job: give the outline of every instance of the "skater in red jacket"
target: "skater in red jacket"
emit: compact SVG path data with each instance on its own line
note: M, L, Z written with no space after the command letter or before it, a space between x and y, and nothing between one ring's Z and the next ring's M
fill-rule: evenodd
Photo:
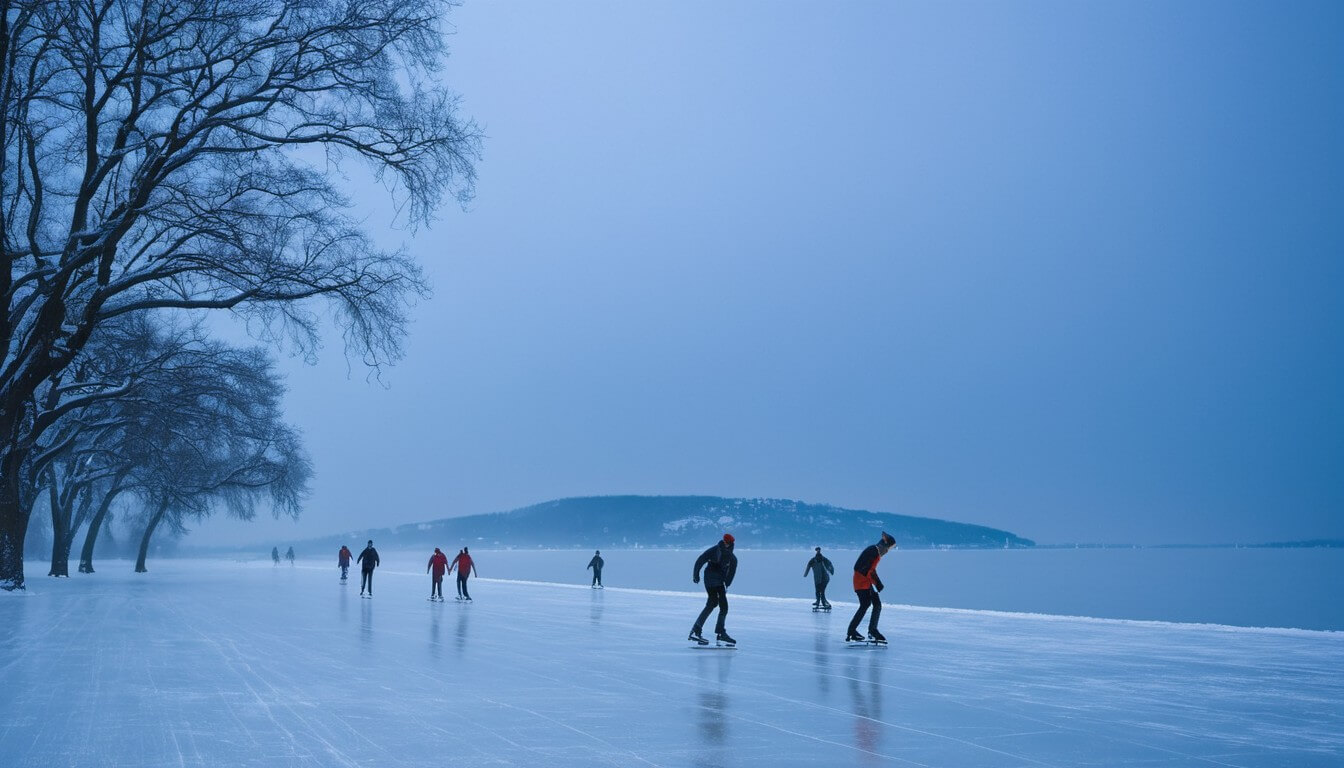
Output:
M850 623L846 637L846 642L864 642L865 638L857 633L857 628L871 605L872 613L869 621L867 642L885 643L886 639L878 629L878 622L881 610L881 602L878 594L884 586L877 572L877 566L881 559L895 544L894 537L883 531L879 542L866 548L860 555L854 566L853 585L859 601L859 606Z
M442 580L449 565L447 557L440 549L436 547L427 564L427 574L432 572L431 593L430 600L442 601Z
M353 555L347 546L343 545L338 553L338 566L341 571L341 581L346 581L348 576L348 571Z
M476 573L473 560L469 554L468 548L464 547L454 561L448 572L457 571L457 581L458 599L470 602L471 598L467 589L467 578Z

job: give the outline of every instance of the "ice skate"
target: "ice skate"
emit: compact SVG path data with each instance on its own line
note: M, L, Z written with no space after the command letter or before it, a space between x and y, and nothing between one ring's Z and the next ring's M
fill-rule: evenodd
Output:
M870 628L868 635L868 640L877 644L886 644L887 642L886 638L875 628Z
M716 634L716 640L718 644L733 646L736 646L736 641L725 632L721 631Z
M696 643L700 645L708 645L709 641L703 637L699 628L693 628L689 634L688 640Z
M854 643L852 642L862 643L866 642L866 639L855 631L849 631L845 639L845 643Z

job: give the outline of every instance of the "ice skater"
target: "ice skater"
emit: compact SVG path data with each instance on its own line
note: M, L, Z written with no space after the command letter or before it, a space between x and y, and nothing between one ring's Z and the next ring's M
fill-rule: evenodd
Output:
M287 551L285 557L288 562L293 567L295 559L295 554L292 546L290 546Z
M442 590L442 581L449 564L446 555L440 549L436 547L427 564L427 574L432 572L431 591L430 600L443 601Z
M348 576L348 570L350 566L353 555L346 545L342 545L338 553L338 566L341 571L341 581L346 581Z
M820 547L815 547L815 557L810 559L805 569L804 576L811 572L814 580L815 600L812 606L814 610L830 610L831 606L827 600L825 593L830 577L834 572L833 563L823 555Z
M273 547L272 554L273 564L277 566L280 562L280 555L277 547Z
M593 571L592 578L592 589L602 588L602 572L604 561L600 554L600 550L596 550L594 555L587 567Z
M733 646L737 642L726 633L725 624L728 605L726 590L732 584L738 560L733 552L735 538L729 533L725 533L722 539L699 556L693 568L693 583L699 583L701 579L701 568L704 567L704 580L707 597L706 604L692 627L688 639L704 646L709 643L701 634L704 623L714 608L718 609L715 633L717 642Z
M361 596L364 596L367 587L368 597L372 599L372 580L374 569L381 563L376 549L373 546L373 541L369 539L366 547L356 560L361 564Z
M467 602L472 602L467 586L467 580L470 575L475 575L476 571L473 560L469 554L469 548L464 547L454 561L449 572L456 570L457 574L456 584L458 592L458 599Z
M895 543L894 537L883 531L879 542L864 549L855 563L853 581L854 589L859 601L859 605L848 627L846 642L864 642L865 638L859 634L856 629L871 605L872 611L868 626L868 641L885 644L887 639L878 631L878 623L881 610L881 602L878 594L884 587L877 573L877 566L881 559Z

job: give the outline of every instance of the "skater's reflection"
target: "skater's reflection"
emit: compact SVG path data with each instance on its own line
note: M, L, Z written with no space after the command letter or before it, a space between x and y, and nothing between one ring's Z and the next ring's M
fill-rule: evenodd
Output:
M440 611L434 610L431 615L430 634L430 652L433 659L438 660L441 656L440 625Z
M814 635L814 668L817 674L818 682L818 687L823 695L828 693L832 675L828 674L829 666L827 649L830 642L826 634L819 632Z
M366 644L372 643L373 634L372 602L367 600L361 600L361 630L360 634L362 642Z
M603 615L603 602L600 591L593 590L590 611L590 623L595 627L599 626Z
M722 750L728 742L728 722L727 713L731 711L732 701L728 693L733 651L720 652L696 649L701 655L697 664L701 687L697 700L697 721L700 745L706 749L696 764L708 766L723 766L729 762Z
M850 691L854 709L854 743L857 748L869 753L876 753L880 745L882 708L882 666L876 655L871 655L863 665L857 662L852 665L848 677L850 681Z
M467 615L466 611L459 610L456 626L455 637L455 645L456 651L460 654L465 651L468 631Z

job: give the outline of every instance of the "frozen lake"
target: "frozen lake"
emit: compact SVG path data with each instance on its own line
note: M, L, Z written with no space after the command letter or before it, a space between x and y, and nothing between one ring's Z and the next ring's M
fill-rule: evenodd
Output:
M475 580L473 604L429 603L423 570L389 567L376 576L377 599L360 600L357 582L341 586L332 567L180 560L151 562L152 574L135 576L126 562L102 562L98 574L63 580L32 578L26 595L0 595L0 691L0 755L5 766L210 766L643 765L1206 766L1338 766L1344 755L1344 634L1291 630L1261 630L888 607L882 620L891 648L849 648L840 643L847 613L812 614L803 599L733 597L728 627L742 645L734 650L692 648L682 640L703 599L699 594Z

